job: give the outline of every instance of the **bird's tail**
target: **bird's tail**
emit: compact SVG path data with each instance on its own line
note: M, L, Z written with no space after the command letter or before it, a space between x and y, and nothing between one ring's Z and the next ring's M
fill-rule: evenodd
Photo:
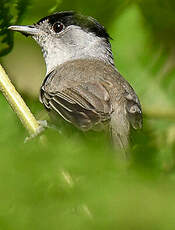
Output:
M119 154L121 159L128 159L129 157L129 132L130 126L129 121L125 117L120 114L115 114L118 116L116 117L114 113L113 116L111 118L111 132L113 143L115 148Z

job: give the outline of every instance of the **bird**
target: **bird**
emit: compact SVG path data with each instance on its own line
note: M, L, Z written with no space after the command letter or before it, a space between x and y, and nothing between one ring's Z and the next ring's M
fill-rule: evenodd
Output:
M79 13L72 11L64 11L52 14L41 19L36 23L32 25L11 25L9 29L20 32L26 36L31 36L39 45L42 49L43 56L46 64L46 75L40 89L40 100L49 113L55 116L59 119L61 117L66 121L83 131L94 130L98 127L102 130L107 128L111 134L114 145L119 149L125 150L128 148L131 129L141 129L143 121L142 116L142 110L140 102L134 90L128 82L123 77L119 72L114 63L114 59L110 42L111 38L105 28L95 19L89 16L85 16Z

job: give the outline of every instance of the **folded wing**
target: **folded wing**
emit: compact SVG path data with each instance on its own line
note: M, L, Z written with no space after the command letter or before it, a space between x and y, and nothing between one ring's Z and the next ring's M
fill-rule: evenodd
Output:
M106 89L101 82L92 81L94 82L87 82L76 85L74 87L64 88L60 91L48 92L43 84L41 91L41 100L42 102L48 110L51 110L56 112L60 115L67 121L73 124L79 128L83 130L87 130L91 128L99 123L106 121L110 119L110 115L112 112L112 108L109 95Z

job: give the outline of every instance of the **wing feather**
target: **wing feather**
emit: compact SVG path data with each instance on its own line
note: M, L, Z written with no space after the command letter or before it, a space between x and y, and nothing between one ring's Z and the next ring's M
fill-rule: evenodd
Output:
M128 119L130 122L130 123L134 129L138 129L142 128L142 122L143 124L142 116L142 112L140 103L138 98L135 94L133 95L129 94L131 93L127 93L126 92L125 97L127 103L126 104L126 108Z
M61 91L57 92L47 92L42 86L41 100L47 109L54 111L63 117L67 121L84 130L87 130L98 124L98 123L106 121L110 119L110 115L112 112L112 108L107 90L98 82L90 83L89 82L70 88L66 88Z

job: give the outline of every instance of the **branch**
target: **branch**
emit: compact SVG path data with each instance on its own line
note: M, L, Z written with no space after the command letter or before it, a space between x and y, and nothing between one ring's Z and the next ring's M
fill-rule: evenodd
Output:
M4 70L2 66L0 64L0 90L6 98L8 102L21 121L24 127L26 128L30 135L36 135L38 132L40 127L37 121L21 97L12 84Z
M158 107L159 108L144 108L143 113L143 114L150 119L160 119L175 120L175 109L162 109Z

